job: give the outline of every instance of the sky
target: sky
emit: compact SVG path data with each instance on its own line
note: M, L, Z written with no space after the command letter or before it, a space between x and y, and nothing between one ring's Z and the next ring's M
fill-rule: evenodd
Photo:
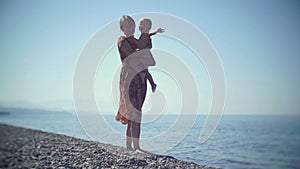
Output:
M0 2L0 18L1 22L0 31L0 107L17 107L73 110L73 76L80 53L92 35L110 23L117 20L124 14L133 15L138 13L153 12L168 14L182 18L191 23L204 33L213 45L218 53L223 66L226 80L226 97L224 114L300 114L299 95L300 78L298 74L300 70L300 9L300 3L296 1L259 0L249 1L230 0L214 1L180 1L176 0L167 2L155 1L132 1L128 2L120 1L69 1L5 0ZM206 104L202 105L208 107L211 93L208 76L202 66L193 65L189 58L180 57L194 73L200 90L205 95L200 100ZM174 106L179 100L180 95L172 96L172 92L168 89L174 82L156 69L154 67L152 71L162 92L165 88L165 97L167 102ZM154 49L171 50L177 45L162 36L153 37ZM108 63L113 62L114 66L105 68L107 72L114 69L113 75L120 64L116 46L105 57ZM102 75L100 70L95 79L96 85L106 84L112 77ZM97 101L106 104L115 104L108 98L110 93L102 94L96 94ZM111 91L111 86L106 85L96 91L100 90ZM116 79L113 84L113 90L117 92ZM106 105L108 111L115 112L112 107ZM186 48L176 53L185 52ZM202 69L196 73L197 68Z

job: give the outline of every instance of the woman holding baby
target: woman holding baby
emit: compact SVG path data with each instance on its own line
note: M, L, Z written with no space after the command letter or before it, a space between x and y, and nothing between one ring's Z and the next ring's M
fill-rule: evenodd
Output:
M156 32L148 34L151 27L151 21L147 18L145 23L141 22L146 19L141 20L140 26L140 30L142 34L140 40L136 39L133 35L135 31L135 22L130 16L126 15L121 17L120 22L120 28L125 36L121 36L118 40L118 46L120 57L122 62L122 66L120 76L120 85L119 83L120 96L119 109L115 119L123 124L127 124L126 135L126 146L128 150L140 151L139 143L140 133L141 124L142 108L145 98L147 89L147 81L148 79L152 87L153 91L155 91L156 85L153 81L152 77L146 68L149 66L154 66L155 62L149 50L152 46L151 40L150 36L158 33L162 33L163 29L159 28ZM144 64L143 68L139 67ZM142 57L142 55L143 55L148 57Z

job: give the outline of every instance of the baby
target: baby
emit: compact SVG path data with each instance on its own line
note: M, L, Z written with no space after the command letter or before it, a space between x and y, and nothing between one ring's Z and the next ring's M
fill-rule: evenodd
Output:
M156 32L150 33L149 32L152 26L152 23L150 19L146 18L142 18L140 21L139 29L141 33L137 44L137 48L140 50L145 49L151 49L152 47L151 36L155 35L157 33L163 33L165 29L159 28L155 31ZM139 74L142 79L144 79L144 77L150 82L152 90L152 92L155 92L156 88L157 85L154 82L152 76L149 72L148 69L142 70Z

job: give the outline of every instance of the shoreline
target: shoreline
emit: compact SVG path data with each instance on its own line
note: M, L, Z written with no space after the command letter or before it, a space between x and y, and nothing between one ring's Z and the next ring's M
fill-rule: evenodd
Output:
M193 162L182 161L170 156L159 155L150 153L135 153L128 151L123 147L92 141L85 140L64 135L25 128L12 126L10 125L0 123L0 168L16 168L20 167L25 168L87 168L165 168L188 168L211 169L215 169L215 167L197 164Z

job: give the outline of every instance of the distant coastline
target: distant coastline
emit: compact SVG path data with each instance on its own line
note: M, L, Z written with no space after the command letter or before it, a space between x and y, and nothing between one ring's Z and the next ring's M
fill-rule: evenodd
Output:
M10 115L10 112L1 112L0 110L0 115Z

